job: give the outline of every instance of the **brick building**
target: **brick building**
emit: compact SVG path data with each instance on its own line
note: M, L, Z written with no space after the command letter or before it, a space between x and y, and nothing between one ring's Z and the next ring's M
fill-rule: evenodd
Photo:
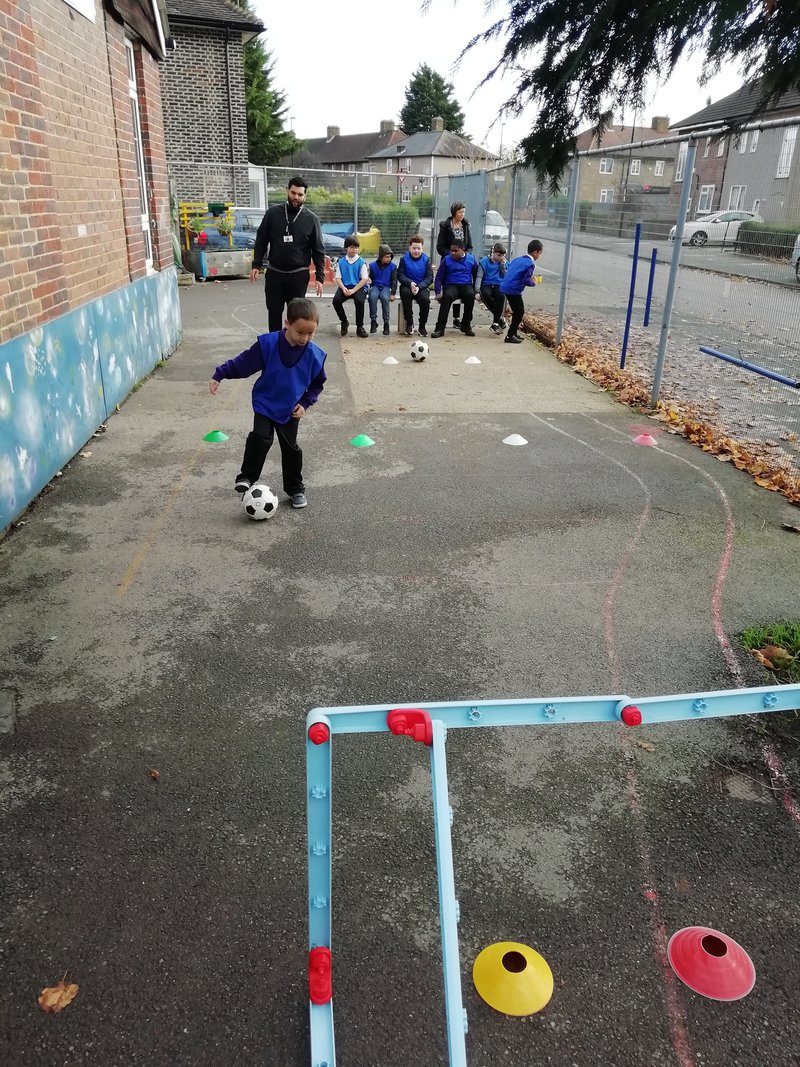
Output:
M167 159L175 197L179 201L228 201L245 206L249 204L248 142L245 99L243 48L245 43L264 31L261 20L227 0L165 0L174 45L162 67L163 113Z
M0 258L5 268L0 275L0 532L27 505L143 376L179 343L180 319L171 239L158 64L164 53L164 24L155 5L151 9L136 0L29 0L3 7L0 58L6 92L0 105L0 185Z

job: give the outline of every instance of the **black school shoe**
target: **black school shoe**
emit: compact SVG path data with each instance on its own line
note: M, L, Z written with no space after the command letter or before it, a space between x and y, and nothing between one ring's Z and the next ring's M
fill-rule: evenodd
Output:
M343 337L347 336L348 332L348 323L342 323L340 329L341 336Z
M383 328L383 335L387 337L390 333L390 328L389 323L384 323ZM376 331L377 329L377 323L376 325Z
M419 332L420 336L424 337L428 337L428 332L425 326L420 324L418 333Z
M371 320L370 329L370 334L375 334L378 330L378 324L377 320Z
M504 339L504 343L511 344L519 344L523 343L523 339L517 335L509 335Z
M244 475L238 475L235 481L234 490L240 494L244 494L247 490L251 488L252 483Z
M467 325L460 328L460 332L466 336L474 337L475 333L471 326Z
M461 325L461 319L459 318L454 318L453 321L453 326L460 329Z
M409 337L413 336L414 329L412 324L407 324L404 331L405 336Z
M366 330L363 326L357 327L357 336L360 338L365 338L369 335Z
M435 339L443 337L445 332L444 329L436 328L431 335L433 339Z

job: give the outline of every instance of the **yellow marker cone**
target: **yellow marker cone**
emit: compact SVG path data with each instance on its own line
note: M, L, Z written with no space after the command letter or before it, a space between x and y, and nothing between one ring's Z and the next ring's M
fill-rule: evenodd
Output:
M522 1016L533 1014L543 1009L551 999L553 991L553 976L549 966L543 957L534 950L522 944L513 942L499 942L489 946L480 952L473 965L473 979L477 992L492 1008L507 1015Z

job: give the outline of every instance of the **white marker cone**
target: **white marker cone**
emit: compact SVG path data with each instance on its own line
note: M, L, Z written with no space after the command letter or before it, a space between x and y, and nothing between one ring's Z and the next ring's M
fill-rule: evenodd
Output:
M392 356L390 354L382 361L384 365L396 365L400 362Z
M473 355L464 360L465 364L470 364L474 365L477 364L481 364L482 361L476 356Z
M529 442L519 434L514 433L503 440L503 443L513 446L520 446L525 445Z

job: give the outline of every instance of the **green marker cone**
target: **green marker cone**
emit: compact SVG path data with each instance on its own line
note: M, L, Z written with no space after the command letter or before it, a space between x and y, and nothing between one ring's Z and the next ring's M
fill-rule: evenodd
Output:
M207 442L223 442L229 439L228 435L219 430L214 430L204 435L203 440Z
M368 436L363 434L359 434L350 441L351 445L355 447L368 447L374 445L375 441Z

